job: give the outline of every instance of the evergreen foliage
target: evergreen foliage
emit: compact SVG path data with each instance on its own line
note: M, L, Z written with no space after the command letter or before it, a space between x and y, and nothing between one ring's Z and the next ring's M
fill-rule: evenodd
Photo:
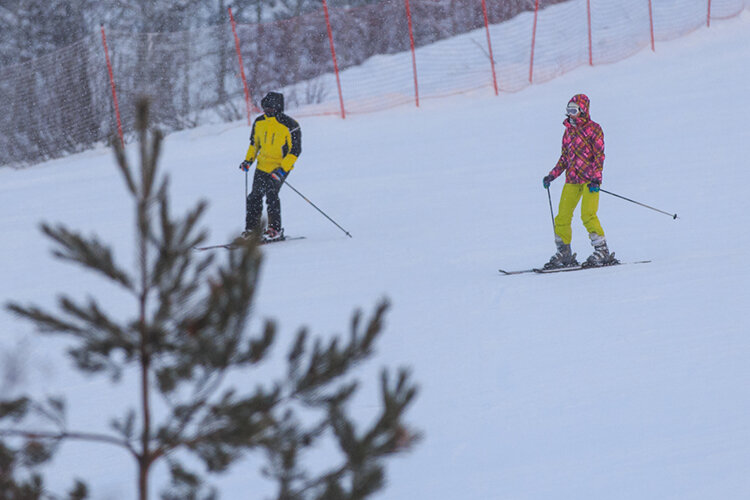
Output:
M108 443L125 449L137 462L139 499L148 499L151 467L162 459L170 466L171 482L162 494L163 499L217 499L217 490L207 485L201 471L190 470L184 464L186 457L194 467L197 458L207 473L223 472L250 451L262 452L268 462L262 473L278 485L277 500L365 499L385 485L385 459L408 449L419 437L404 423L404 414L418 393L405 368L393 374L384 369L380 378L380 408L369 425L359 426L346 409L360 385L353 375L357 366L372 356L389 303L380 302L369 319L355 311L347 338L312 338L305 328L297 334L285 358L286 372L277 378L258 380L251 391L234 386L227 379L267 362L278 337L274 321L266 321L260 332L248 335L247 328L262 261L258 240L245 241L220 264L213 255L193 251L207 236L197 225L206 205L202 202L180 218L170 211L167 177L159 175L157 164L162 141L161 133L148 128L148 102L139 102L137 114L141 166L137 171L131 167L119 141L113 141L118 166L135 206L136 270L132 271L118 263L110 246L94 237L86 237L61 225L42 224L42 230L55 244L54 256L98 274L136 299L137 309L129 320L119 321L92 296L83 301L63 295L55 312L33 305L7 304L9 310L34 324L40 333L66 336L74 341L69 353L77 369L85 373L109 375L115 383L126 370L139 375L139 387L129 410L112 420L110 434L69 431L62 399L51 399L41 404L24 397L0 402L0 438L24 443L14 450L0 442L0 472L26 460L31 464L45 462L62 442L70 439ZM306 465L305 454L326 443L335 443L339 453L332 465L312 471ZM23 428L24 418L33 413L44 415L49 426L43 430ZM159 398L168 411L157 418L153 412L154 398ZM79 482L69 498L86 498L85 486ZM42 478L36 476L17 487L34 489Z

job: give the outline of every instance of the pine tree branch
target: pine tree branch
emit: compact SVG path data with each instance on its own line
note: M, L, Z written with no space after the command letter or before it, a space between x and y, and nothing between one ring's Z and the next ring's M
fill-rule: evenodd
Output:
M59 298L59 306L63 312L82 323L81 329L88 333L87 338L92 339L99 339L103 342L109 343L114 347L119 347L126 351L126 353L131 353L134 349L134 339L127 329L121 326L107 316L95 299L89 297L87 305L79 305L66 295Z
M136 350L136 341L129 329L122 327L107 317L97 303L92 298L87 305L78 305L69 298L64 296L59 299L59 306L65 316L49 313L35 306L26 307L11 303L6 306L8 310L23 318L30 320L41 334L69 334L82 340L82 345L71 348L69 351L78 366L82 369L93 372L109 369L114 378L118 378L124 364L113 359L108 355L114 350L121 350L125 356L125 362L131 360Z
M0 419L8 418L16 422L22 420L28 412L33 402L27 397L21 397L13 400L0 400Z
M137 194L137 188L131 172L123 146L121 142L118 138L113 136L110 141L115 153L116 160L116 164L124 179L127 187L131 195L136 196Z
M49 440L56 441L73 440L104 443L118 446L126 449L134 456L138 456L138 453L128 441L104 434L85 432L62 431L58 432L36 431L23 429L8 428L4 429L0 429L0 436L5 437L18 437L33 440Z
M65 428L65 404L63 400L59 398L47 397L46 405L31 400L29 410L46 419L59 428Z
M181 448L189 449L198 455L206 464L209 469L215 471L224 470L241 452L258 446L265 430L274 422L269 413L279 403L279 388L268 391L258 387L253 395L239 400L235 399L235 389L227 389L216 403L203 402L200 409L206 409L205 413L197 424L195 433L189 437L184 435L184 428L180 434L171 434L170 442L155 451L160 457ZM195 421L199 411L191 412L189 420L184 420L185 428L190 421Z
M61 225L54 227L47 224L42 224L41 229L47 236L58 244L60 248L53 250L53 255L62 260L66 260L80 265L88 269L99 272L114 282L119 284L129 291L133 292L132 280L128 273L121 269L115 264L111 249L103 244L95 237L86 238L79 234L71 231Z
M343 376L356 365L373 355L373 342L382 329L383 317L389 306L388 300L382 300L377 306L375 312L364 330L360 332L361 311L356 311L351 320L349 343L340 349L338 345L339 339L335 337L329 341L328 345L325 349L321 340L316 340L305 371L303 375L298 375L294 377L294 393L314 405L319 398L317 392L322 387ZM289 358L292 362L290 376L295 376L293 372L298 372L302 354L306 349L305 335L300 335Z
M84 330L81 326L57 317L52 314L45 311L38 307L34 306L25 307L15 303L6 303L6 309L18 316L32 321L41 333L70 333L76 335L82 334Z
M177 406L170 403L171 417L166 425L156 433L161 436L162 445L154 452L160 456L166 455L179 446L189 426L200 417L201 411L208 407L210 398L217 394L226 374L226 370L222 370L217 376L210 374L197 384L194 391L191 404Z

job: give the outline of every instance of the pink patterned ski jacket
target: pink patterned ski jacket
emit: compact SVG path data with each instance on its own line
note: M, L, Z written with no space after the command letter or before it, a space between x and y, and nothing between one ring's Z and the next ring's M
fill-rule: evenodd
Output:
M555 166L548 174L556 179L562 172L566 171L566 183L577 184L585 184L593 181L601 184L603 165L605 157L603 132L599 124L591 120L589 114L589 98L583 94L577 94L571 100L579 105L581 112L577 117L568 118L563 122L566 128L562 140L562 150L560 158Z

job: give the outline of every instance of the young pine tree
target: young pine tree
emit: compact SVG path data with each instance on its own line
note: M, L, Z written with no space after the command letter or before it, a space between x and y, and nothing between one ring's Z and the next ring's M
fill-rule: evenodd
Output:
M355 311L347 339L311 340L303 328L287 350L285 375L235 387L227 382L229 375L266 362L277 338L275 324L268 320L259 334L246 332L262 260L257 241L242 242L222 263L215 262L215 255L193 251L207 236L197 225L206 205L202 202L181 218L170 213L167 178L159 175L157 167L162 135L148 128L148 103L138 103L137 116L141 163L138 172L131 168L119 141L114 141L117 164L135 204L136 269L132 272L116 262L111 248L94 237L86 237L65 227L42 224L42 231L56 243L55 256L93 271L134 297L137 307L129 321L117 321L92 296L83 302L63 295L55 312L32 305L8 304L10 311L32 322L40 333L64 335L74 340L70 353L76 369L89 374L109 374L115 383L125 370L135 370L140 380L130 409L112 420L110 433L100 434L70 430L65 419L62 399L32 404L28 397L0 403L0 439L12 438L39 445L47 458L58 444L70 439L108 443L121 448L136 461L138 499L149 499L151 472L156 462L165 461L171 472L171 482L162 493L162 499L218 499L217 491L205 484L205 473L184 467L185 458L201 463L207 473L223 472L249 452L259 452L268 459L262 473L277 484L276 500L361 500L383 488L385 459L410 448L419 437L405 425L404 415L418 391L404 368L391 375L385 369L380 376L381 404L369 425L357 425L346 408L359 386L353 375L357 365L371 356L388 306L383 300L368 321ZM309 470L305 452L333 442L337 451L328 465ZM34 409L49 417L50 427L33 430L21 424ZM160 398L167 414L155 416L154 399ZM84 499L85 487L77 483L79 497Z

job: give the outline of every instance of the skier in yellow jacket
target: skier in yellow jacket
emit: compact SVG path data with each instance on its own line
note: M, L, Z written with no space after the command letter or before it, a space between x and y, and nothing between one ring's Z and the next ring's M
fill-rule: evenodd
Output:
M243 236L247 237L254 232L262 232L262 236L267 242L284 238L281 220L281 206L278 194L280 189L301 153L301 132L299 124L293 119L284 113L284 99L282 93L270 92L260 101L264 113L254 121L250 137L250 143L245 159L241 164L240 169L246 172L251 168L253 162L258 159L253 179L252 189L246 200L246 221ZM264 196L266 200L268 217L268 226L264 231L260 226Z

